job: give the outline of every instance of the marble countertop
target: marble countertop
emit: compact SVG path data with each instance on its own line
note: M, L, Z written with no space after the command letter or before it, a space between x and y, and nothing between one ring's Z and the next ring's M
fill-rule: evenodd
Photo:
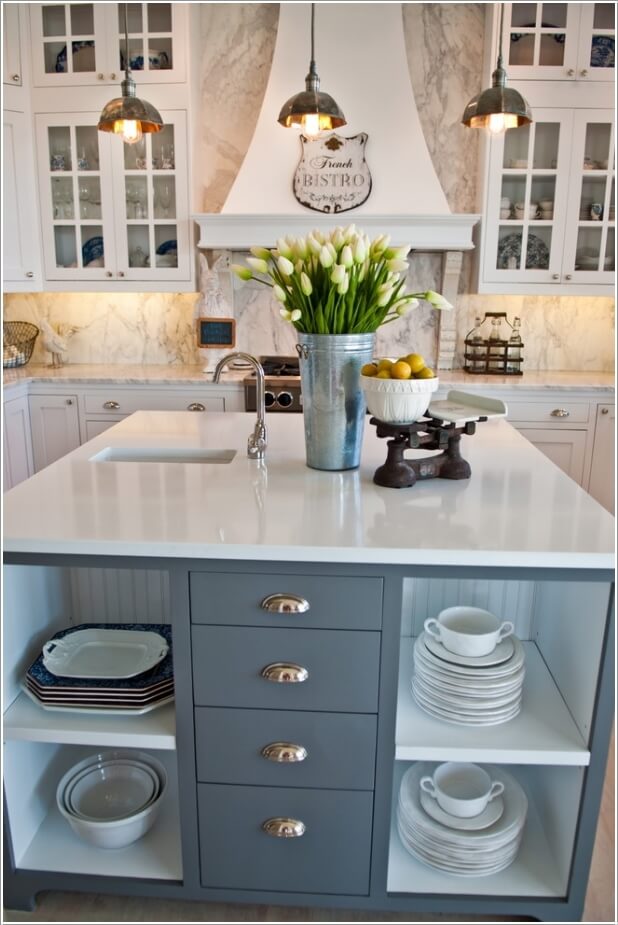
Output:
M469 481L427 480L401 491L374 485L373 471L385 461L386 446L367 419L360 469L341 472L312 470L305 465L303 416L274 414L268 422L268 456L263 463L246 458L246 440L254 425L254 415L243 413L184 414L171 412L138 412L4 494L4 552L115 556L197 558L458 566L613 568L614 518L503 419L480 424L474 437L462 437L462 453L473 469ZM160 450L236 450L229 464L93 461L93 457L109 447Z
M10 388L11 384L34 382L39 383L95 384L102 383L153 385L192 385L212 382L212 373L204 373L202 365L173 366L169 365L145 365L77 364L54 368L48 366L30 364L23 367L4 370L4 386ZM460 370L439 371L440 384L452 388L464 388L468 390L500 390L505 389L523 391L538 389L565 390L570 389L587 389L614 392L615 374L596 371L586 372L552 371L526 371L522 377L504 376L472 375ZM249 370L226 369L223 373L220 384L241 383Z

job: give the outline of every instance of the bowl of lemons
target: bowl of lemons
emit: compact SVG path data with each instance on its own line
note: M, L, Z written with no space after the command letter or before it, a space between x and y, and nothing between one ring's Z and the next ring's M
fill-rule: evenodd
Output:
M368 409L373 416L386 423L413 423L423 417L429 405L432 393L438 389L439 380L432 369L426 365L424 358L420 354L412 353L395 360L386 358L376 360L363 366L361 370L361 386L364 392Z

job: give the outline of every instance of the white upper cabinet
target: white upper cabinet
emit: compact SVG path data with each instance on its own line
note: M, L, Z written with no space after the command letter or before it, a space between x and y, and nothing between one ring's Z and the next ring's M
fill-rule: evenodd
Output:
M17 4L3 3L2 8L3 26L2 24L3 40L2 65L3 69L3 84L11 86L22 86L23 80L21 53L19 10Z
M4 231L2 246L2 278L5 291L27 291L40 290L42 286L40 252L40 242L37 221L35 190L35 168L32 150L32 134L29 114L5 109L3 113L2 158L3 182L2 210Z
M139 84L184 82L186 78L186 56L183 52L186 26L186 4L171 3L56 3L31 5L31 25L33 82L35 87L62 87L117 83L122 78L125 64L125 5L127 10L130 66Z
M615 16L613 3L519 3L505 4L505 21L503 37L506 70L511 80L613 81L615 77L614 57L615 53Z
M159 133L146 135L137 145L124 145L119 137L96 130L98 112L36 114L36 122L41 216L45 272L47 281L75 281L80 288L109 289L129 288L132 281L140 288L149 283L157 287L191 280L187 162L187 128L185 111L163 111L164 129Z

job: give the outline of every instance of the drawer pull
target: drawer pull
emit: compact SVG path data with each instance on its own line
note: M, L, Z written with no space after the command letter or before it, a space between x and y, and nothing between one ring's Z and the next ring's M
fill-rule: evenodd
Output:
M309 602L305 599L297 595L286 593L277 593L268 596L262 600L260 607L268 612L277 613L302 613L307 612L310 608Z
M267 820L262 823L262 830L272 837L283 838L296 838L300 837L304 834L306 829L305 825L302 821L287 817L274 817Z
M555 408L550 414L555 417L564 418L570 416L570 412L568 410L561 408Z
M263 668L260 675L267 680L278 683L300 683L306 681L309 676L308 670L302 666L294 663L287 663L278 662L267 665Z
M303 761L308 757L308 752L303 746L288 742L273 742L263 747L260 754L265 758L273 762L280 763L294 763Z
M103 408L107 409L108 410L116 410L120 408L120 404L114 400L110 400L103 403Z
M187 406L187 410L195 412L202 412L206 410L205 406L199 402L192 402Z

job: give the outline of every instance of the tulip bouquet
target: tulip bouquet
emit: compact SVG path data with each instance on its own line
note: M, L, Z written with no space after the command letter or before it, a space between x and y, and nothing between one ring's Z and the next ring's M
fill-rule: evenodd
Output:
M232 269L240 279L258 281L272 288L275 298L281 303L280 314L299 331L308 334L364 334L376 331L378 327L395 320L419 304L420 298L440 309L451 309L452 305L441 295L431 290L417 293L405 293L408 247L389 247L390 237L382 234L373 240L350 225L346 228L336 227L329 234L316 230L303 237L280 237L274 250L253 246L246 266L233 264Z

